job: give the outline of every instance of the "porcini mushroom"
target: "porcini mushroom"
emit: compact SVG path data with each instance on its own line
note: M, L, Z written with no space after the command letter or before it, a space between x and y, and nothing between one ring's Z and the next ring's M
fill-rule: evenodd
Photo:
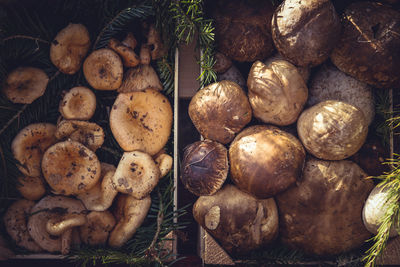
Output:
M83 65L83 69L84 75L89 84L95 89L102 90L113 90L117 89L121 86L123 75L123 67L121 59L113 50L105 48L94 51L85 60Z
M28 228L30 236L35 240L40 247L45 250L51 252L61 252L64 254L68 254L71 243L72 228L77 226L84 221L81 217L85 217L85 213L86 211L82 203L78 200L62 196L47 196L39 201L31 210L31 215L28 221ZM54 228L56 233L64 232L59 235L60 236L52 235L48 232L48 229ZM68 218L63 222L62 217ZM77 224L75 220L80 221Z
M57 143L49 148L48 148L43 157L42 164L42 169L44 177L50 186L56 194L70 195L82 193L92 188L98 181L100 177L100 163L95 153L86 147L79 143L74 141L65 141Z
M96 151L103 144L105 136L102 127L95 123L85 121L71 120L63 120L57 124L57 128L55 134L56 138L60 140L68 138L68 139L79 142L93 151Z
M121 86L118 90L118 92L123 93L139 91L142 91L146 89L152 89L162 91L163 87L161 83L157 74L151 66L152 65L139 65L138 67L129 69L125 72L123 81Z
M59 32L54 39L51 44L50 51L50 58L52 63L62 72L66 74L74 74L80 69L83 59L86 55L89 49L90 45L90 37L87 29L84 25L80 24L75 24L71 23Z
M9 100L14 103L29 104L38 98L43 95L46 89L49 79L46 73L40 69L31 67L19 67L14 70L7 76L3 90L4 93Z
M80 227L79 226L80 235L83 243L88 244L92 246L105 245L107 242L109 235L111 231L114 227L116 223L116 221L113 215L110 211L91 211L86 217L88 222Z
M141 60L139 56L135 53L133 49L128 46L126 46L116 39L115 38L111 38L109 42L108 46L113 50L122 58L123 64L126 67L135 67L141 63Z
M35 203L34 201L24 199L20 199L9 206L3 218L4 223L7 232L10 236L16 243L19 246L27 249L30 251L38 252L42 250L40 246L33 240L29 234L27 224L27 217L31 214L31 210Z
M167 54L167 50L163 43L162 42L161 37L154 24L149 25L149 29L147 37L147 43L151 48L151 59L154 60L158 59L162 57Z
M65 119L88 120L93 116L96 108L96 97L92 90L86 87L79 86L71 89L65 94L59 105L59 111Z
M165 96L153 89L147 89L142 92L135 92L119 94L117 97L110 113L110 128L116 140L124 151L128 151L139 150L154 155L164 147L168 140L171 131L172 121L172 109L168 100Z
M114 176L116 168L113 165L105 163L101 163L101 176L98 182L94 187L87 191L77 195L76 197L82 201L85 206L88 210L99 211L103 211L108 209L111 205L118 192L115 188L112 181L112 177Z
M151 199L149 195L146 198L139 200L129 195L119 195L116 206L116 210L114 214L117 221L117 224L110 234L108 244L112 247L120 247L128 241L134 235L137 230L141 225L146 217L151 205Z
M34 123L36 124L31 124L22 129L13 140L11 146L14 158L19 162L18 169L24 174L28 176L35 177L41 176L41 163L43 155L46 149L55 143L57 140L54 134L56 129L55 125L47 123Z
M114 175L112 178L113 183L116 190L122 193L131 195L137 199L142 199L150 194L157 184L161 176L160 170L150 155L146 153L138 151L131 152L125 152L121 158Z
M41 198L46 192L45 185L41 177L40 177L19 176L17 180L18 181L17 188L17 189L23 197L29 200L37 200Z

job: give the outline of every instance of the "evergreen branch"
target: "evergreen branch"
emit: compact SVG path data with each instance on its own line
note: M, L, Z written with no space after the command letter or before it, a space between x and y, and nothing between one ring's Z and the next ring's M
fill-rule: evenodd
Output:
M50 44L50 42L46 40L39 38L26 35L14 35L2 39L3 42L16 39L23 39L32 40L36 42L36 43L41 42L46 44Z
M13 122L20 117L23 112L25 111L28 106L28 104L24 104L21 108L14 116L10 118L0 131L0 135L2 135Z

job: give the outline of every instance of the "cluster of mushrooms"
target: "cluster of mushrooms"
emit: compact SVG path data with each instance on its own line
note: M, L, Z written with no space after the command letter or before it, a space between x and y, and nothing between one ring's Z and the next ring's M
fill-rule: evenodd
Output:
M22 175L18 179L18 190L22 197L9 207L3 218L7 232L17 245L33 252L43 251L69 253L71 246L83 243L96 246L107 244L112 247L120 247L133 236L145 219L151 205L150 194L160 180L171 170L173 160L171 156L165 153L164 148L169 138L172 124L172 109L167 97L160 92L164 88L150 63L167 53L154 26L146 24L147 42L142 44L138 54L135 50L138 43L133 34L129 32L123 41L112 38L107 48L95 50L87 56L90 46L89 34L85 26L80 24L70 24L57 34L51 44L50 59L60 72L70 75L77 73L82 65L85 78L92 88L98 90L118 90L119 93L109 113L109 124L114 137L124 152L117 167L99 160L95 153L103 144L105 137L104 130L98 124L89 121L96 111L96 96L92 89L82 86L74 87L64 93L59 105L60 118L56 125L49 123L36 123L28 125L19 132L11 144L12 153L18 162L17 166ZM29 104L42 95L46 89L49 78L42 70L29 67L20 67L9 74L3 91L12 102Z
M215 68L219 81L199 90L191 100L188 111L194 125L204 139L187 146L184 150L181 168L181 181L188 190L199 197L193 207L193 215L196 221L222 245L225 250L233 255L241 254L272 244L277 238L286 245L310 255L327 256L338 255L359 247L376 232L388 204L384 202L384 190L376 187L363 168L349 158L355 155L366 141L369 126L374 119L375 109L372 91L400 87L400 13L386 4L371 2L360 2L349 5L340 19L330 0L284 0L277 8L268 1L253 1L251 6L241 0L229 1L216 1L212 9L215 22L217 49ZM246 82L234 66L233 62L253 62ZM376 158L378 166L383 158Z

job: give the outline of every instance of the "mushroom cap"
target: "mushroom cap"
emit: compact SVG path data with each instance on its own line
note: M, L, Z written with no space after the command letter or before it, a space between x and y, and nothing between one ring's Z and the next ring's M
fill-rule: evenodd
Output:
M96 107L96 97L92 90L86 87L81 86L75 87L69 90L64 96L60 103L59 107L59 111L65 119L88 120L94 115Z
M24 199L20 199L9 206L3 218L5 227L7 232L16 243L17 246L23 247L31 251L38 252L42 250L39 246L31 237L28 232L27 219L31 212L32 207L36 204L34 201Z
M113 165L101 162L101 176L97 184L89 190L85 192L78 194L76 197L82 201L85 206L88 210L99 211L103 211L108 209L111 205L118 192L114 187L112 177L114 176L116 168Z
M38 98L43 95L46 89L49 79L46 73L42 70L37 68L29 67L19 67L14 70L8 74L3 91L6 96L10 101L14 103L29 104Z
M85 121L71 120L62 120L57 124L57 128L55 134L56 138L60 140L68 138L68 139L79 142L93 151L96 151L100 147L101 147L104 142L105 135L103 129L98 124L90 122Z
M352 105L339 101L330 100L321 102L302 112L297 123L298 134L300 139L308 152L319 158L329 160L340 160L349 157L357 152L362 146L366 139L368 131L368 125L362 111Z
M41 163L43 155L48 147L49 147L57 142L55 135L56 127L55 125L47 123L35 123L27 126L20 131L13 140L11 146L14 158L19 162L18 169L24 174L28 176L35 177L41 176Z
M30 236L34 239L41 248L50 252L60 252L62 249L62 236L57 236L51 235L47 232L46 227L48 221L53 218L66 214L80 214L85 213L85 209L82 203L78 200L63 196L47 196L42 199L33 207L31 211L31 215L28 221L28 228Z
M118 54L121 58L125 67L135 67L140 64L140 59L138 55L134 52L133 48L129 48L131 47L125 45L116 39L115 38L111 38L109 42L108 46Z
M297 69L300 75L301 75L307 85L307 83L311 73L311 68L310 68L306 66L296 66ZM278 52L273 55L265 60L264 63L268 68L271 63L276 61L277 60L287 60Z
M214 69L216 73L220 74L224 73L231 67L233 63L232 63L231 59L230 59L222 53L218 52L216 52L214 56L215 60L215 64L213 65L213 69Z
M82 62L88 51L90 46L90 37L87 29L84 25L80 24L74 24L70 23L67 27L63 28L56 36L52 42L50 48L50 59L53 64L62 72L66 74L74 74L80 69Z
M70 195L82 193L92 188L98 181L100 177L101 171L100 163L95 153L86 147L79 143L74 141L65 141L63 142L59 142L47 149L43 157L42 164L42 169L44 177L56 194Z
M241 72L239 70L235 65L232 65L228 70L223 73L217 75L217 81L221 81L226 80L234 82L238 84L241 88L245 88L247 85L246 86L246 81L243 76Z
M129 69L125 72L123 81L121 86L118 90L118 92L123 93L139 91L142 91L146 89L152 89L162 91L163 87L156 72L154 70L151 65L139 65L138 67Z
M121 158L114 175L112 178L113 183L116 190L122 193L130 195L138 199L142 199L150 194L157 184L160 178L161 174L160 170L150 155L146 153L138 151L134 151L132 152L125 152Z
M110 211L91 211L87 216L87 223L79 228L80 234L81 240L82 238L83 243L93 246L104 245L107 243L108 238L111 231L114 227L116 223L116 221L113 215Z
M173 157L165 153L162 153L155 157L153 157L156 164L160 170L160 178L164 177L166 175L171 171L173 164Z
M120 247L128 241L134 235L137 230L141 225L146 217L151 205L151 197L149 196L143 199L139 200L129 195L119 195L116 204L116 212L114 215L117 220L117 224L110 234L108 243L112 247Z
M221 144L215 141L205 140L193 143L185 147L181 168L181 180L187 190L198 196L205 195L212 195L220 189L224 183L228 175L229 169L227 148Z
M19 176L17 180L18 180L17 189L23 197L29 200L37 200L44 196L46 192L46 190L44 182L42 178L40 177Z
M204 138L213 140L225 144L231 142L235 136L235 134L242 130L243 127L251 121L252 115L251 107L246 94L237 84L231 81L221 81L209 85L198 91L192 98L188 109L189 115L196 128Z
M139 150L154 155L166 145L171 132L172 122L173 118L171 105L165 96L153 89L147 89L142 92L121 93L117 97L110 113L110 127L114 137L124 151L128 151Z
M117 53L110 49L104 48L95 51L90 54L85 60L83 65L83 69L84 75L89 84L95 89L102 90L115 90L119 88L122 84L123 72L123 67L121 59Z

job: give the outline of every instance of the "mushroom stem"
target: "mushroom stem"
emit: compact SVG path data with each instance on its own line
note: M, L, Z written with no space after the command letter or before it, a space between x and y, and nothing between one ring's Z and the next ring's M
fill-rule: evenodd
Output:
M59 236L61 235L68 230L72 229L74 227L80 226L85 224L87 220L85 214L80 214L72 213L62 216L58 217L60 216L54 217L49 219L46 225L46 229L48 233L52 235Z
M61 240L61 251L62 255L66 255L70 252L70 248L72 239L72 228L71 228L62 233Z

